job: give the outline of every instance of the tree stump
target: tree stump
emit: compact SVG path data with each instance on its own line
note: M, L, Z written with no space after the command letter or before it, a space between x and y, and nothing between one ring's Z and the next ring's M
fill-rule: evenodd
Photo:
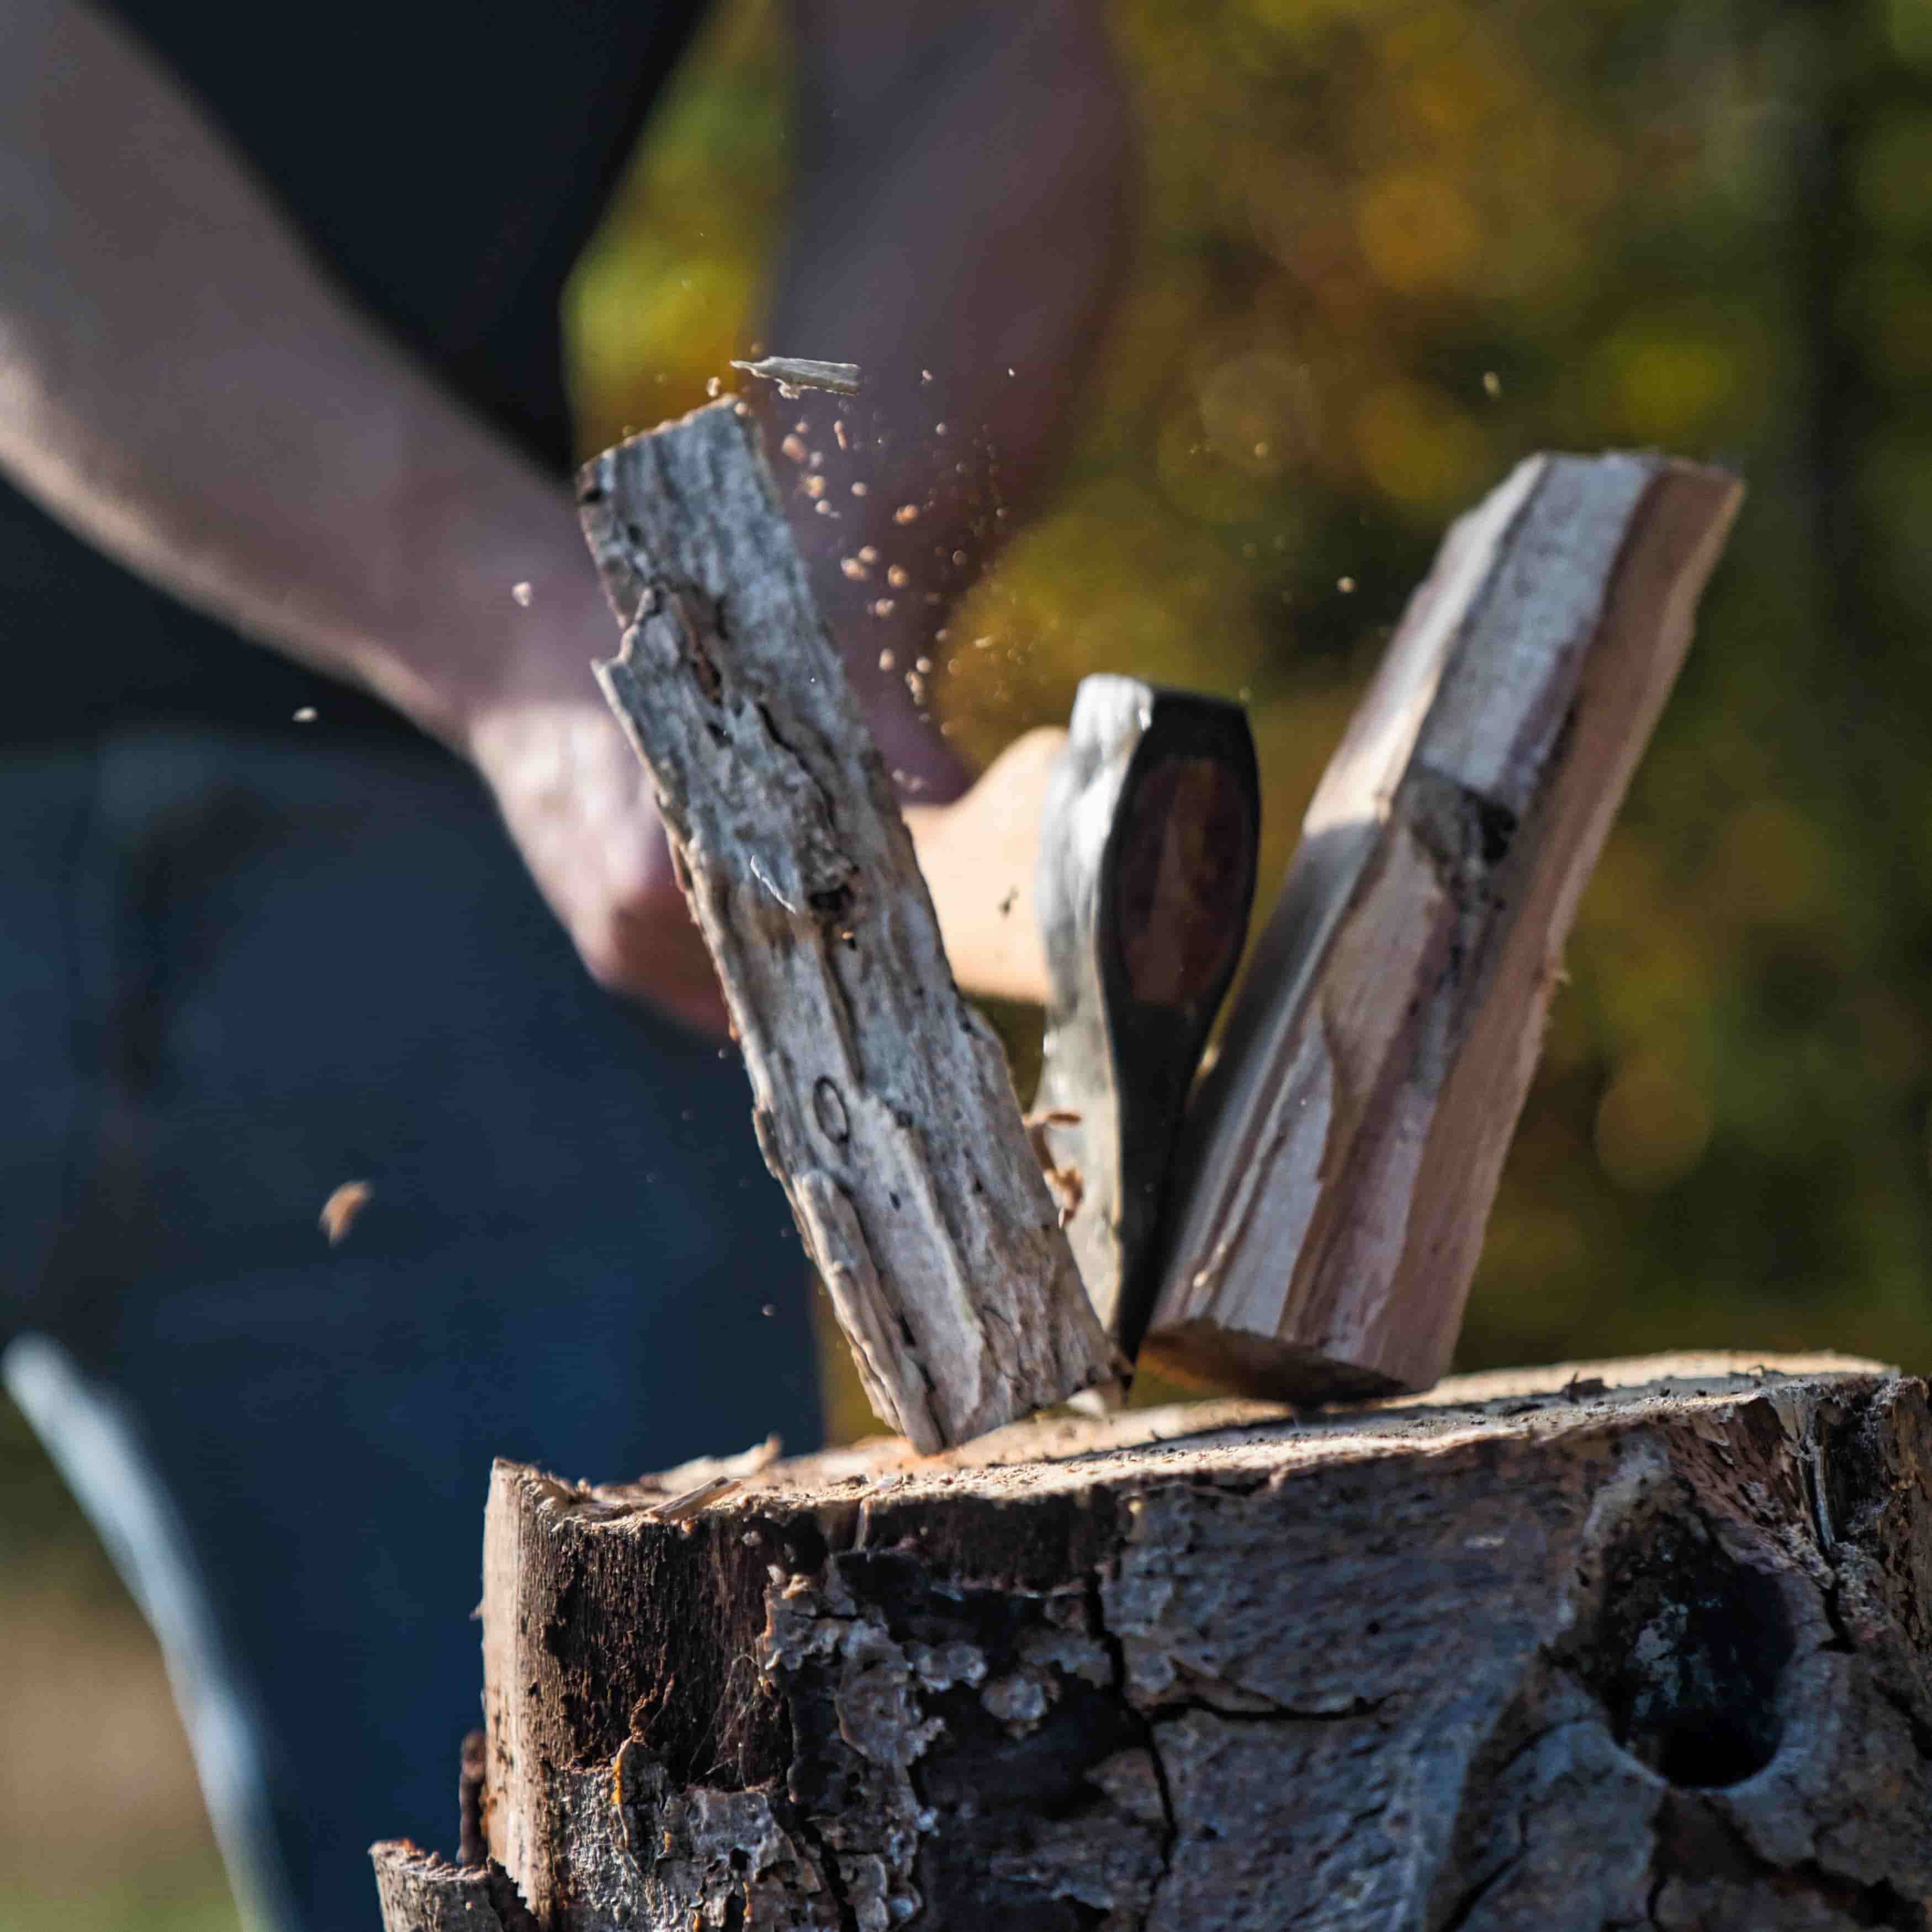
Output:
M1304 1415L1250 1402L1022 1425L928 1460L893 1441L764 1468L703 1508L657 1511L704 1470L624 1488L585 1487L500 1462L488 1510L484 1603L488 1843L546 1931L697 1928L1224 1932L1283 1927L1472 1932L1649 1926L1727 1932L1927 1924L1932 1870L1932 1422L1923 1382L1828 1356L1778 1361L1690 1357L1456 1381L1400 1406Z

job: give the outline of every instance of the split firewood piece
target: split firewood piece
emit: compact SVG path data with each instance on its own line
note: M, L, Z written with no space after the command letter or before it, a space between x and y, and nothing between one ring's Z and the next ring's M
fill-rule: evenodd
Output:
M1532 1076L1576 904L1687 647L1696 601L1721 549L1742 492L1730 475L1658 456L1534 457L1450 532L1308 808L1302 842L1185 1136L1172 1237L1146 1350L1169 1369L1300 1402L1428 1387L1448 1368L1504 1157Z
M1156 1281L1147 1266L1178 1126L1208 1034L1240 956L1253 896L1260 819L1255 748L1240 706L1106 674L1082 680L1041 818L1035 896L1052 982L1042 1069L1031 1120L1084 1282L1102 1322L1130 1356L1146 1324Z
M880 1414L924 1452L962 1441L1117 1376L1118 1360L1092 1311L1024 1127L1000 1045L954 985L928 892L885 772L812 596L748 410L726 400L624 443L586 466L580 494L584 527L625 634L620 656L596 668L603 688L652 775L682 884L718 968L752 1083L760 1147L787 1194Z

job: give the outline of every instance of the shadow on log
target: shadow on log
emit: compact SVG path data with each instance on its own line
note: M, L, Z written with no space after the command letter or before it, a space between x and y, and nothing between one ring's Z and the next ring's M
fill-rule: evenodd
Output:
M943 1456L917 1460L897 1441L773 1467L682 1523L656 1520L660 1487L584 1488L500 1463L488 1509L484 1607L489 1844L548 1932L610 1927L1221 1932L1294 1926L1439 1932L1650 1926L1728 1932L1924 1924L1932 1886L1932 1426L1923 1383L1838 1358L1771 1363L1705 1357L1465 1379L1400 1406L1300 1418L1254 1402L1022 1425Z

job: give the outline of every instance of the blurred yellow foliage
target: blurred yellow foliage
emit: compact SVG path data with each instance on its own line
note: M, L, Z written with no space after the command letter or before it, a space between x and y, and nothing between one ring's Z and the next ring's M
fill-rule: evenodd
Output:
M1482 226L1476 212L1454 184L1429 170L1418 167L1396 170L1373 178L1354 196L1354 230L1367 266L1385 286L1400 294L1466 287L1478 280L1483 249Z
M1079 676L1102 667L1248 698L1264 771L1266 879L1279 878L1310 790L1444 524L1533 449L1648 443L1740 465L1752 492L1684 675L1585 900L1540 1072L1507 1169L1464 1339L1466 1362L1679 1344L1832 1344L1932 1366L1932 0L1798 10L1760 0L1718 10L1639 0L1118 0L1111 13L1140 115L1144 190L1137 266L1086 387L1084 428L1061 491L957 611L933 654L955 740L982 759L1028 725L1062 718ZM776 0L728 0L686 71L574 288L572 310L586 443L690 406L746 343L785 193L790 64Z

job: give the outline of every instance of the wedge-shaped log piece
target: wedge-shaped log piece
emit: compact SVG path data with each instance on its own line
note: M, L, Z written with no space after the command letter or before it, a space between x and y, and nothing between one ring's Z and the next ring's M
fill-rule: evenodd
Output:
M1085 1284L1104 1324L1130 1356L1138 1345L1157 1279L1148 1265L1181 1111L1245 938L1255 881L1260 801L1254 749L1245 714L1238 705L1103 673L1083 680L1041 815L1036 895L1052 986L1034 1119L1062 1196L1062 1213Z
M1185 1138L1174 1229L1145 1358L1252 1391L1304 1402L1429 1386L1447 1370L1503 1160L1531 1079L1576 902L1687 647L1696 602L1720 550L1742 491L1730 475L1654 456L1535 457L1451 531L1312 801L1282 897L1260 941Z
M625 443L586 467L580 493L584 527L625 634L620 656L597 668L604 689L652 776L684 888L719 972L750 1077L760 1146L787 1194L880 1414L923 1451L958 1442L1116 1376L1114 1354L1090 1306L1025 1131L999 1043L956 988L908 833L809 588L748 413L725 401Z

